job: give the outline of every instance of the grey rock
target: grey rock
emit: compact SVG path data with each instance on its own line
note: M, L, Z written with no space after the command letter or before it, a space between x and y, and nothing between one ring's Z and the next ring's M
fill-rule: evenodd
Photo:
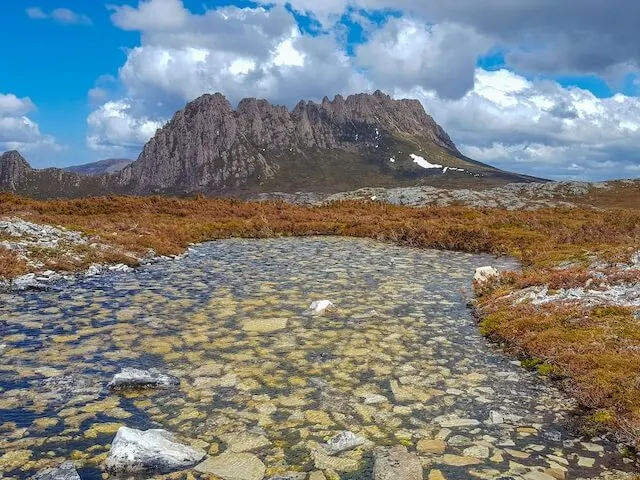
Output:
M124 367L121 372L116 374L107 386L112 389L116 390L123 389L148 388L169 388L179 384L179 379L165 374L156 369L143 370L129 367Z
M111 449L105 463L105 468L112 473L167 473L192 467L200 462L206 455L203 450L190 447L180 443L171 433L160 429L154 429L142 431L126 427L120 427L112 443Z
M70 460L57 467L45 469L28 478L31 480L80 480L80 477L74 465Z
M47 288L47 285L38 280L38 279L34 273L30 273L17 277L11 281L11 289L19 291L26 290L43 290Z
M374 480L423 480L423 469L419 458L413 453L408 452L407 448L403 446L395 446L390 448L382 448L376 449L374 456Z

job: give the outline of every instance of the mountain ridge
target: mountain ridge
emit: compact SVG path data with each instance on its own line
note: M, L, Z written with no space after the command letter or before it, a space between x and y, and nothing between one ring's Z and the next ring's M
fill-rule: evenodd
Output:
M100 175L104 174L115 173L121 170L133 162L133 160L121 158L109 158L93 162L65 167L61 169L69 172L87 175Z
M462 155L449 136L424 109L419 100L405 99L396 100L378 90L372 94L336 95L332 101L326 97L319 103L301 100L292 109L255 98L242 99L234 110L226 97L219 93L201 95L177 112L145 145L138 159L119 171L89 177L58 169L33 170L12 152L7 159L0 158L0 189L40 197L66 197L109 194L231 195L275 191L312 191L335 192L367 187L389 187L419 185L498 185L511 182L527 182L541 180L504 171L472 160Z

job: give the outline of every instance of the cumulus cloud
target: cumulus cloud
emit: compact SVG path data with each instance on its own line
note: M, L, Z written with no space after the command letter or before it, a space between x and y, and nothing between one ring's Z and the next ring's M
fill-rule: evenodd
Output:
M137 8L128 5L118 6L109 5L108 7L113 11L111 18L115 25L125 30L138 30L142 31L155 30L164 30L179 29L185 25L189 17L189 13L184 7L182 0L142 0Z
M136 113L135 105L124 100L107 102L89 115L87 122L93 133L87 139L89 147L95 150L100 150L110 153L129 153L136 150L154 134L162 125L162 121L154 120Z
M520 0L516 1L494 0L449 0L445 2L405 0L333 0L322 2L311 0L260 0L264 4L290 5L294 9L317 20L326 28L339 20L345 13L362 10L385 10L402 11L408 16L429 24L452 23L469 27L479 33L496 40L503 48L511 64L529 72L559 74L602 74L614 79L630 71L637 71L640 67L640 44L637 40L637 20L640 16L640 3L626 0L612 0L605 2L601 0Z
M37 124L25 115L35 110L35 106L29 97L19 98L13 94L4 94L0 93L0 151L11 150L15 150L28 151L40 148L50 148L55 149L59 148L52 136L42 134Z
M475 67L478 57L487 52L491 45L490 40L478 34L471 28L449 23L444 23L430 26L416 20L404 18L395 18L388 21L384 27L373 34L368 42L358 47L356 54L356 63L361 67L366 69L371 79L377 86L387 89L420 87L436 91L444 98L459 98L473 88Z
M39 7L31 7L26 9L26 13L29 18L36 20L41 20L50 19L63 24L69 24L88 25L92 24L91 18L84 14L77 13L67 8L57 8L48 13L43 10Z
M589 91L575 87L565 88L552 81L531 81L508 70L488 71L476 69L474 89L457 101L443 100L432 92L418 89L408 92L397 92L420 98L426 108L452 135L463 152L472 158L504 168L539 176L559 179L572 178L616 178L622 176L632 176L636 165L640 165L640 152L636 149L640 141L640 98L617 94L610 98L598 98Z

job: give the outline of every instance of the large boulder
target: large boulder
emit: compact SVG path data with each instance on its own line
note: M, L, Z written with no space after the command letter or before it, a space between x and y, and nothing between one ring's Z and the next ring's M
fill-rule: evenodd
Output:
M143 370L129 367L124 367L119 374L116 374L107 386L112 389L118 390L123 389L150 388L168 388L179 385L179 379L165 374L156 369Z
M105 463L106 470L112 473L167 473L192 467L201 461L206 455L204 450L192 447L179 443L173 435L165 430L155 429L143 431L121 426L112 443L111 449Z
M57 467L44 469L29 478L29 480L80 480L80 476L76 470L74 465L70 460Z
M380 448L375 451L374 472L373 480L423 480L423 468L419 458L415 454L408 452L406 447L398 445L390 448Z

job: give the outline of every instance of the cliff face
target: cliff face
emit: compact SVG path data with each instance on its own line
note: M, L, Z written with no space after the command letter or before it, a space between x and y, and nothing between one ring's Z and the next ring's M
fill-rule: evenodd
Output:
M158 193L175 194L247 194L271 191L310 191L335 192L370 186L386 187L425 184L444 186L468 185L490 177L494 183L529 180L468 159L461 155L447 134L425 111L418 100L396 100L378 91L373 94L359 94L346 97L336 96L332 102L327 97L320 103L301 101L292 110L253 98L242 100L235 110L222 94L204 95L186 105L146 144L138 159L119 172L89 177L56 169L32 170L16 151L5 154L0 162L0 188L36 196L76 196L111 193L144 194Z

